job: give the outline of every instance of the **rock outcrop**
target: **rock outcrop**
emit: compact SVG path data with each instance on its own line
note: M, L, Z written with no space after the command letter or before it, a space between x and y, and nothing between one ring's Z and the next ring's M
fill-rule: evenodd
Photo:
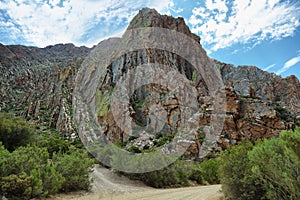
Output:
M273 73L269 73L262 70L254 66L242 66L234 67L233 65L222 63L218 61L215 61L217 66L221 69L222 78L225 84L234 88L238 95L244 97L257 98L261 99L265 102L276 102L289 110L295 115L299 115L300 101L300 84L298 78L292 75L286 78L282 78Z
M183 33L192 38L198 43L200 44L200 37L192 33L188 27L185 23L184 19L181 17L175 18L171 16L164 15L160 15L155 9L144 8L139 11L139 12L133 19L130 23L127 29L141 28L146 27L157 27L164 28L177 31Z
M46 129L53 128L68 137L75 134L77 130L72 120L72 94L76 75L85 57L90 53L91 49L84 47L76 47L71 44L61 44L42 48L19 46L7 46L0 44L0 112L14 112L25 117ZM263 71L253 66L240 66L236 67L232 65L213 60L216 68L220 70L220 75L225 85L226 105L225 121L222 133L218 141L218 148L226 148L230 145L234 145L243 138L255 140L276 136L284 129L293 129L296 125L300 125L300 84L298 79L294 76L283 78L274 74ZM177 96L170 94L167 88L154 84L148 84L135 91L130 98L128 109L133 122L158 134L136 136L126 135L118 126L110 109L112 105L106 105L108 91L112 90L117 79L123 76L129 68L133 68L137 64L158 63L166 65L177 70L189 80L193 81L194 66L178 55L161 50L153 49L143 49L124 54L107 67L107 74L106 78L96 91L98 109L97 112L99 124L104 127L106 136L113 142L120 141L127 144L125 148L129 150L134 146L141 151L164 145L172 139L180 126L182 110ZM213 100L210 96L205 82L201 76L194 85L200 112L197 121L199 129L192 140L187 141L190 145L185 155L189 159L194 158L198 159L201 145L205 139L205 132L201 128L211 123L212 113L212 104ZM150 27L159 27L169 29L183 33L195 40L201 48L200 37L192 33L182 18L174 18L170 16L161 15L152 9L142 9L132 21L127 29ZM160 120L156 119L150 112L160 113ZM204 50L201 58L209 60Z

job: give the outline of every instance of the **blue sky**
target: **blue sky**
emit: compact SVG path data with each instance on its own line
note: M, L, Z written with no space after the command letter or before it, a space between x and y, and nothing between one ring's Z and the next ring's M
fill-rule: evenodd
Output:
M154 8L161 13L184 18L187 24L193 32L201 37L201 43L211 58L236 65L253 65L265 70L275 73L284 77L293 74L300 78L300 0L194 0L75 0L0 0L0 44L18 44L42 47L59 43L73 43L78 46L84 45L90 47L97 44L103 39L114 36L121 36L132 18L137 14L138 10L144 7Z

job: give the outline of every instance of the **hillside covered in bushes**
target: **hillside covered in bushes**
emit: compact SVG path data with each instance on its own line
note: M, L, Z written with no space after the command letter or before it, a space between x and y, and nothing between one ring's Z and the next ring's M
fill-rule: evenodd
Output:
M0 113L0 195L13 199L28 199L36 197L44 197L61 192L66 192L80 190L89 190L91 184L90 173L92 172L94 161L83 148L78 148L78 143L62 140L56 132L39 131L34 125L27 122L23 119L8 113Z

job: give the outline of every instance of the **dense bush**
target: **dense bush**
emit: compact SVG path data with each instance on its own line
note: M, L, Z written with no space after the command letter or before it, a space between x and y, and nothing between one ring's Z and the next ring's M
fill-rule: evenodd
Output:
M92 167L94 163L94 159L88 158L88 155L85 151L81 150L75 149L70 152L71 153L61 154L63 153L55 154L53 156L53 160L55 167L55 168L65 179L60 190L66 192L78 190L86 190L90 189L91 183L89 176L92 171Z
M266 139L262 142L258 142L255 146L248 142L239 145L228 149L221 154L220 174L223 191L228 199L251 199L292 200L300 199L300 129L298 128L295 132L291 131L282 132L278 138Z
M53 154L56 153L67 153L69 150L71 146L71 142L63 140L60 137L57 132L52 131L50 132L40 133L37 137L36 135L35 144L35 145L46 148L49 154L50 158L52 158Z
M6 171L7 163L11 156L10 152L2 145L1 140L0 143L0 177L2 177L7 173L5 173Z
M49 158L49 154L46 148L43 148L35 146L20 147L11 153L9 153L2 144L0 147L0 170L1 178L0 180L1 184L0 193L8 197L18 197L29 198L46 196L50 194L54 194L60 191L87 190L89 189L91 181L88 175L91 173L94 160L89 158L86 152L76 149L64 154L62 153L54 154L52 159Z
M189 180L190 179L192 181L194 181L199 184L206 184L206 180L204 179L202 170L199 164L193 164L190 170Z
M27 146L29 147L20 147L11 153L5 158L1 158L1 160L4 160L3 164L1 168L1 186L2 184L1 192L7 196L33 197L38 196L45 196L56 193L61 186L64 179L61 174L56 171L55 167L51 161L49 161L49 154L45 148L33 147ZM15 183L13 182L17 182L16 188L12 189L11 186ZM19 193L15 192L19 190Z
M187 163L183 161L176 161L176 162L167 167L160 170L150 172L134 174L126 174L125 172L125 175L132 179L139 180L152 187L159 188L173 187L177 186L188 185L189 176L190 174L188 168Z
M6 196L8 197L12 197L13 194L15 198L21 198L25 199L30 197L31 195L32 190L31 187L33 179L33 177L31 176L29 176L25 173L23 172L17 175L13 174L5 177L2 177L0 183L1 183L0 194L8 195Z
M254 200L262 198L264 195L264 191L260 188L262 188L262 182L258 180L253 175L252 170L252 165L248 157L248 152L252 150L253 144L249 142L244 142L238 146L230 147L226 151L222 152L220 159L220 180L222 184L222 189L228 199L237 200L242 200L246 199L250 200L252 199Z
M220 183L218 171L219 167L219 160L217 159L208 159L210 160L206 160L200 163L200 167L202 176L203 176L203 180L210 184L218 184Z
M12 151L18 147L23 146L31 142L35 134L34 130L30 124L28 123L23 119L19 117L15 117L15 116L9 113L0 113L0 140L7 150Z
M300 131L299 127L295 132L291 131L286 131L280 134L279 138L274 138L267 140L260 144L255 146L249 154L249 158L253 164L252 170L254 174L257 178L263 182L263 186L266 191L266 198L268 199L281 200L300 199Z
M219 183L218 172L218 161L213 159L207 160L202 162L201 164L182 160L178 160L169 166L159 170L145 173L137 174L124 174L130 178L142 181L143 182L150 186L157 188L175 187L182 186L189 186L191 181L197 182L199 184L214 184Z
M53 131L43 132L33 129L29 123L22 119L6 113L0 113L0 196L4 195L5 197L21 199L27 199L35 197L42 197L62 191L85 190L90 188L91 180L89 176L92 170L94 160L90 158L87 152L81 149L76 149L72 143L61 139L58 134ZM76 140L76 146L81 146Z

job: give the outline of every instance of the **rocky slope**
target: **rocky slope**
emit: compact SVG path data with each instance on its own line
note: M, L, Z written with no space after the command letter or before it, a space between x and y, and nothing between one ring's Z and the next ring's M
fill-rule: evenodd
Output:
M10 111L23 116L45 128L54 128L63 135L68 137L76 135L76 128L72 120L72 94L76 75L84 59L91 50L85 47L76 47L71 44L59 45L42 48L19 46L8 46L0 45L0 110L6 112ZM295 76L284 78L263 71L253 66L241 66L235 67L228 64L213 60L214 65L220 72L223 81L225 85L226 101L227 106L224 126L221 136L218 141L219 148L225 148L236 143L243 138L254 140L275 136L285 129L293 129L295 125L300 125L300 82ZM165 117L164 135L155 135L150 139L131 137L123 132L117 125L110 109L111 105L102 110L98 110L98 121L105 129L105 134L113 141L127 142L127 148L134 146L141 150L154 146L166 137L172 138L180 125L180 115L181 109L178 101L178 97L170 95L165 99L161 96L168 93L168 89L154 84L149 84L136 91L130 98L131 105L128 105L133 112L130 115L135 123L145 126L149 123L149 113L153 104L158 104L164 109ZM193 80L193 66L181 57L173 53L152 49L145 49L124 54L108 67L106 79L99 87L97 91L98 99L103 99L104 92L113 89L117 77L122 77L128 69L134 67L134 63L158 63L167 65L177 70L189 80ZM142 9L129 25L128 29L147 27L157 27L166 28L180 32L194 39L201 46L199 36L192 34L182 18L175 18L165 15L161 15L152 9ZM188 158L198 158L200 147L204 137L201 127L209 124L212 118L211 109L212 100L209 96L204 80L200 77L196 79L195 88L198 93L198 104L201 111L198 122L199 130L185 155ZM211 60L203 49L201 56L207 62ZM151 94L149 99L145 94Z
M67 136L75 135L75 128L72 121L72 90L76 74L83 60L91 50L85 47L76 47L72 44L60 44L44 48L28 47L15 45L11 46L5 46L0 43L0 89L1 93L0 100L0 111L5 112L13 112L35 122L45 128L52 128L56 129L61 133Z
M255 140L278 135L283 130L290 129L294 129L295 126L299 126L300 102L300 86L299 81L294 75L286 78L282 78L272 73L265 72L254 66L241 66L235 67L231 65L215 61L216 64L220 69L223 81L226 86L227 102L227 115L223 132L220 142L223 145L227 146L234 143L242 138L247 138L251 140Z

